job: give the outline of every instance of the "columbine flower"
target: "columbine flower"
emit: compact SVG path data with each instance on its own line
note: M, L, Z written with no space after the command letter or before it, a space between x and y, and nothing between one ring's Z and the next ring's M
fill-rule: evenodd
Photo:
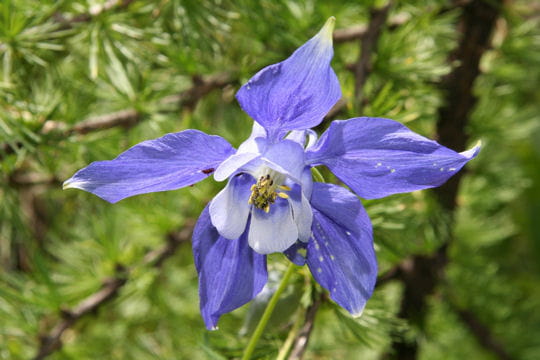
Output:
M217 181L229 180L227 185L204 209L194 229L193 240L194 261L198 272L201 312L207 327L215 330L219 317L247 303L259 293L267 281L266 254L283 251L297 265L307 264L317 282L329 292L332 299L354 315L359 315L373 292L377 273L370 220L357 196L343 187L325 183L313 182L310 167L324 165L360 197L372 199L441 185L479 152L479 146L459 154L415 133L399 123L388 119L364 117L332 122L327 131L318 139L310 128L316 126L341 96L340 86L330 63L333 54L332 37L334 18L330 18L319 33L298 49L285 61L264 68L242 87L236 96L243 110L255 120L251 136L236 150L223 138L192 130L168 134L158 139L145 141L129 149L113 160L94 162L65 182L64 188L78 188L92 193L112 203L137 194L178 189L205 179L212 173Z

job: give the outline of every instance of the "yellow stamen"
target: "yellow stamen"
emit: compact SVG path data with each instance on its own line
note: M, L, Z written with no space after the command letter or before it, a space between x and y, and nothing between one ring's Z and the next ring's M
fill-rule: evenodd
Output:
M278 196L284 199L288 199L289 197L289 195L285 193L279 192L281 193L277 193L277 197Z
M270 174L266 174L261 176L258 180L257 183L252 185L250 189L251 190L251 194L248 200L248 203L268 213L270 210L270 205L274 203L278 197L285 199L289 198L289 196L282 192L276 192L276 189L287 191L291 191L290 187L283 185L279 185L275 183Z

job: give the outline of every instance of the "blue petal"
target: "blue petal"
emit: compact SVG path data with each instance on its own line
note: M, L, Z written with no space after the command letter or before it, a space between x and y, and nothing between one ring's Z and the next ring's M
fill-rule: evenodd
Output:
M274 142L280 139L289 130L310 128L319 124L330 109L341 98L341 92L338 80L330 65L333 54L332 43L332 34L335 18L330 18L320 32L298 49L285 61L267 67L261 70L240 89L236 96L243 110L247 113L267 130L270 140Z
M129 149L113 160L107 161L97 161L80 170L72 177L64 182L64 188L78 188L92 193L107 201L114 203L128 197L139 194L178 189L195 183L206 178L224 160L234 153L234 148L225 140L218 136L211 136L196 130L187 130L181 132L168 134L158 139L145 141Z
M377 264L374 251L372 237L372 227L368 216L357 197L344 188L330 184L314 183L312 202L314 217L312 229L313 234L307 248L307 263L316 281L330 292L331 298L337 303L355 316L359 316L362 312L367 301L372 295L377 275Z
M311 165L325 165L339 178L360 196L369 199L379 198L389 195L439 186L456 173L470 160L476 156L480 150L479 146L465 152L458 153L413 132L400 123L388 119L363 117L342 121L334 121L314 147L307 151L306 158Z
M251 248L260 254L267 254L277 252L282 252L289 248L298 238L298 229L293 217L292 210L287 200L278 197L275 203L271 205L269 213L254 207L252 208L251 217L251 222L248 237L249 244Z
M306 253L307 243L299 241L296 241L293 245L283 252L287 257L290 261L299 266L303 266L305 264L306 260Z
M209 208L212 223L218 231L220 235L228 239L236 239L241 236L245 229L251 207L248 202L251 192L250 188L256 182L251 176L246 174L240 174L231 178L226 187L219 193L214 198L211 202Z
M247 244L247 232L235 240L226 239L220 236L216 229L212 226L207 205L194 228L193 241L193 250L195 263L199 276L199 291L201 312L207 328L211 330L217 329L217 324L220 316L241 306L253 299L262 289L267 281L266 256L255 253Z

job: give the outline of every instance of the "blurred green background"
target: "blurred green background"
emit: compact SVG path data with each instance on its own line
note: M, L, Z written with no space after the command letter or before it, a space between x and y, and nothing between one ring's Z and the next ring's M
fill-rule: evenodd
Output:
M464 23L489 30L488 46L468 49L481 57L474 86L465 89L478 99L456 127L469 147L481 139L484 147L460 179L455 208L442 207L436 192L424 191L364 202L373 224L381 281L361 318L353 319L336 307L312 281L307 269L299 270L258 346L255 357L273 359L295 339L297 328L304 325L306 310L318 306L304 359L540 359L540 3L527 1L478 1L406 0L393 2L370 51L361 95L354 92L359 79L351 69L362 59L360 37L385 1L202 0L118 1L66 0L2 0L0 10L0 359L229 359L241 356L261 304L222 316L219 332L206 331L198 310L197 278L191 254L190 231L203 207L224 185L210 179L182 190L133 197L113 205L82 191L60 189L63 181L92 161L110 159L138 142L189 128L223 136L236 147L249 135L252 121L239 107L233 96L240 86L262 67L282 60L317 32L328 17L337 17L334 67L342 85L344 104L317 129L320 134L333 118L344 119L362 115L393 118L430 139L442 137L437 125L442 107L456 99L444 85L448 75L463 63L453 52L463 40ZM407 277L409 266L435 257L444 249L443 265L429 262L420 279L435 279L431 287ZM482 17L467 19L468 5L496 7L494 24ZM286 262L281 254L270 256L269 270L278 280ZM419 292L423 297L414 313L403 311L403 302Z

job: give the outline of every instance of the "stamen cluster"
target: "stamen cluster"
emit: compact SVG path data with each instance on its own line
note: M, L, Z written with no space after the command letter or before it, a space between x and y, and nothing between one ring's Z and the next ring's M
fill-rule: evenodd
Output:
M276 187L286 191L292 190L287 186L281 185L276 185L270 174L260 176L257 182L250 187L252 192L250 197L248 203L253 205L258 208L263 210L268 213L270 209L270 205L274 203L278 196L285 199L289 197L288 195L282 192L276 192Z

